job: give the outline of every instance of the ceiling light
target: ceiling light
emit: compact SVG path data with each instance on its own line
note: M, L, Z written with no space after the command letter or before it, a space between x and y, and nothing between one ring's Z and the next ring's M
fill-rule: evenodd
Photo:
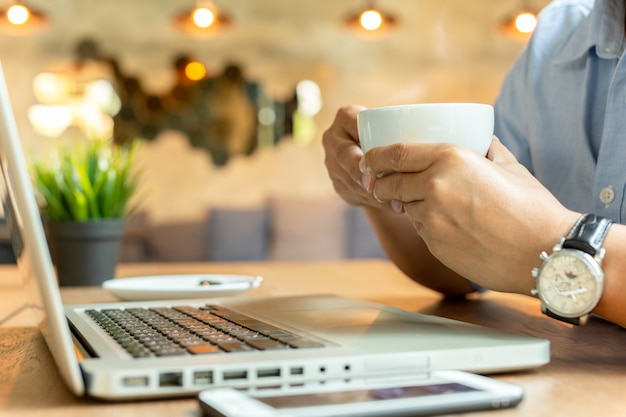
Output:
M369 37L373 38L383 34L396 25L396 18L383 12L374 6L373 1L369 1L364 9L348 16L345 20L345 25L351 30L365 37Z
M29 20L30 14L29 9L22 5L17 4L9 7L6 12L6 16L8 21L12 24L17 26L25 24Z
M204 7L201 7L194 9L191 16L194 24L200 28L206 29L210 27L214 24L216 19L215 14L212 10Z
M0 30L7 34L17 36L29 34L39 29L46 24L47 19L43 14L26 6L25 4L18 2L14 2L5 9L0 9Z
M515 25L517 30L521 33L532 33L536 27L537 21L536 16L532 13L527 12L523 12L518 15L515 19Z
M197 61L191 61L186 64L184 70L185 76L191 81L199 81L203 79L207 75L206 67L201 63Z
M527 42L535 28L537 23L537 17L534 11L523 3L522 6L517 12L512 14L503 20L499 25L498 29L500 33L509 38L523 43Z
M176 17L175 25L189 35L200 37L204 37L213 35L220 30L226 27L230 24L230 19L218 10L216 6L210 1L201 1L199 0L194 8L183 13Z

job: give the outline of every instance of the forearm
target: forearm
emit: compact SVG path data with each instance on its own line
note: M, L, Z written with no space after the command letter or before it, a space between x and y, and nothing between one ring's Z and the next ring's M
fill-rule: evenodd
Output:
M626 299L626 225L617 224L613 224L608 234L604 243L604 247L606 250L606 256L603 263L603 269L605 273L604 289L602 297L594 312L603 317L626 328L626 309L623 307Z
M423 240L417 234L409 218L404 215L392 213L369 207L364 207L365 211L388 257L409 277L420 284L442 293L447 296L461 296L473 292L473 288L469 281L446 267L431 254Z

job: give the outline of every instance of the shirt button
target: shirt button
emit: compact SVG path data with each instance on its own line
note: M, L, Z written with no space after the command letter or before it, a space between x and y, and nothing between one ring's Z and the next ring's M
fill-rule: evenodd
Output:
M615 193L612 186L610 186L603 188L600 192L599 197L601 202L607 207L612 203L615 198Z

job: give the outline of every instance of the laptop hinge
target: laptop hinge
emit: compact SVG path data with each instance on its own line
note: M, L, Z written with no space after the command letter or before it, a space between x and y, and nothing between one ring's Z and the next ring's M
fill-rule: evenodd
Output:
M98 357L98 356L90 345L89 345L72 324L72 323L68 321L71 331L71 336L73 344L74 349L79 362L85 359Z

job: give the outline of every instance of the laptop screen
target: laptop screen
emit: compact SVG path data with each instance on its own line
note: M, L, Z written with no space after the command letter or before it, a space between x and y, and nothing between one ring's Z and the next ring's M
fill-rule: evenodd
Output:
M24 156L2 67L0 64L0 169L2 173L0 183L0 196L18 266L22 277L25 294L28 298L28 305L36 320L63 377L71 389L78 395L84 393L83 383L61 299L54 270L35 198L34 190L29 174L27 162Z

